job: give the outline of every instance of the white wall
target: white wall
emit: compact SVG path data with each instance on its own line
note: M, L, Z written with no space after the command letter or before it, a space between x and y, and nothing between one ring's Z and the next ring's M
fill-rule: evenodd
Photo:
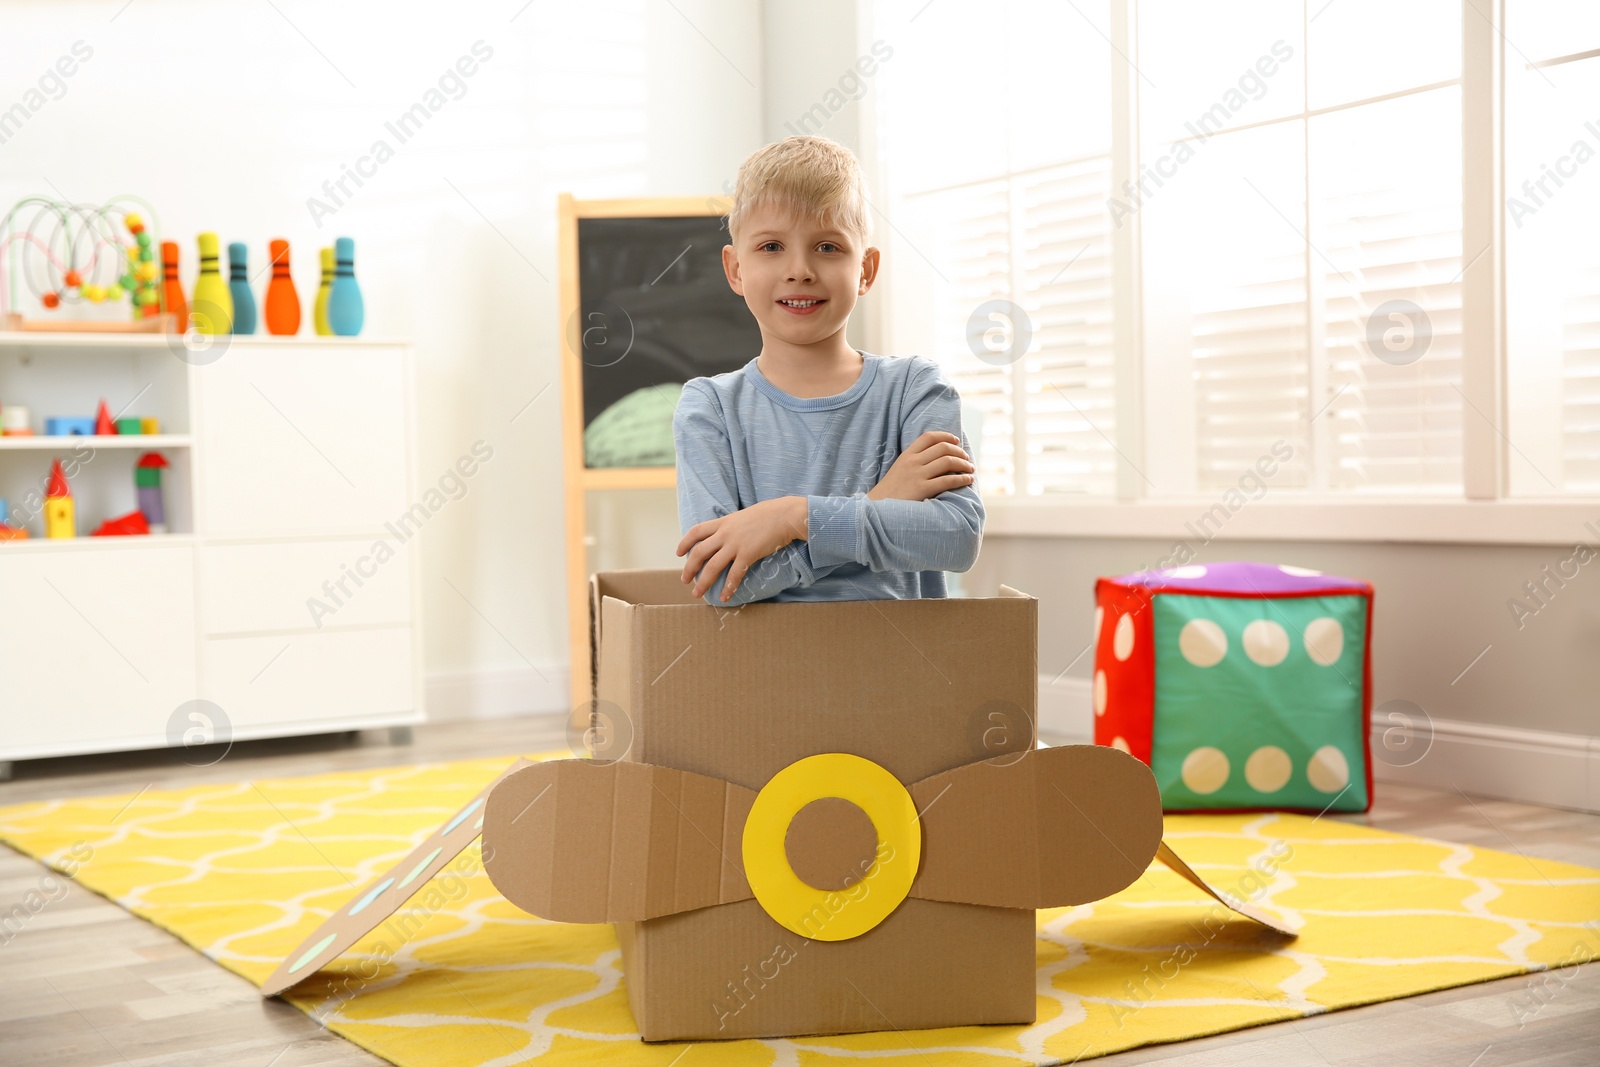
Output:
M582 198L714 194L730 181L741 159L764 141L762 9L740 0L613 0L607 3L309 3L217 5L161 0L96 4L14 0L0 7L0 109L42 103L0 146L0 210L33 193L96 204L130 192L154 203L164 237L181 243L186 286L192 282L197 232L248 242L254 271L264 267L268 239L288 237L307 318L317 279L316 248L343 234L355 238L369 336L410 337L416 344L420 422L419 479L428 486L480 437L494 447L494 458L430 524L424 536L425 663L436 713L566 707L566 647L559 437L556 204L560 191ZM596 565L666 565L677 538L675 507L669 492L610 515ZM384 127L426 94L480 40L492 53L404 144ZM306 202L351 167L381 138L395 151L318 225ZM93 52L60 87L30 98L41 77L80 41Z
M871 52L869 6L864 0L822 0L801 4L762 0L766 72L763 141L773 141L797 134L816 134L838 141L856 153L866 178L869 198L880 204L874 113L874 78L881 63ZM881 353L881 306L893 271L885 262L874 289L857 304L846 333L853 346ZM886 222L875 210L873 243L882 247Z

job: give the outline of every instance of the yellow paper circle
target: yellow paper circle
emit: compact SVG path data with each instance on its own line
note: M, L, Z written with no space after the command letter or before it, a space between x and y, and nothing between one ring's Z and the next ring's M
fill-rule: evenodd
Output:
M905 786L886 769L862 757L840 752L805 757L778 772L758 793L743 829L742 852L745 874L757 901L774 921L805 938L827 941L851 939L877 926L906 898L919 868L921 837L914 801ZM829 797L844 799L865 811L878 835L874 859L859 881L839 891L820 890L802 881L789 864L785 845L788 828L795 815L810 802Z

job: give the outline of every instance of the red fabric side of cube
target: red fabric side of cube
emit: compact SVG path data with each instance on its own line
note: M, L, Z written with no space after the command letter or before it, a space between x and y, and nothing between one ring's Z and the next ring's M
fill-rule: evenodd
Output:
M1155 658L1151 590L1141 585L1126 585L1109 578L1099 578L1095 590L1096 607L1103 613L1094 656L1093 692L1097 691L1103 673L1106 692L1105 712L1094 716L1094 740L1097 745L1111 746L1120 736L1131 754L1149 766L1152 756ZM1115 653L1117 628L1126 617L1134 628L1132 650L1126 659L1118 660Z

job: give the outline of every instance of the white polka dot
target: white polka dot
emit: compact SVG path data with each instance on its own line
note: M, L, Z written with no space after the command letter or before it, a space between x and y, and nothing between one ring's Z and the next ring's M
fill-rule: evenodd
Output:
M1330 745L1318 749L1312 756L1307 769L1307 776L1312 786L1323 793L1337 793L1345 788L1349 780L1349 769L1347 761L1342 751Z
M1213 793L1226 783L1230 768L1226 755L1217 748L1205 746L1192 750L1182 763L1181 774L1183 782L1192 792L1203 795Z
M1288 565L1280 565L1279 569L1284 573L1291 576L1303 577L1320 576L1323 572L1318 570Z
M1097 670L1094 677L1094 706L1096 716L1103 716L1106 710L1107 702L1107 679L1104 670Z
M1242 645L1250 659L1261 666L1270 667L1282 662L1289 650L1289 640L1286 632L1280 624L1271 620L1254 620L1245 627L1242 637Z
M1163 577L1181 579L1196 579L1204 576L1208 569L1203 565L1189 565L1175 568L1163 572Z
M1329 617L1321 617L1312 621L1306 628L1304 635L1304 641L1307 653L1312 660L1319 665L1329 666L1337 662L1341 655L1344 641L1344 633L1341 625L1336 619Z
M1284 750L1275 746L1264 746L1255 750L1247 760L1245 774L1247 781L1254 790L1263 793L1273 793L1282 788L1288 781L1292 772L1292 762Z
M1119 750L1125 753L1131 754L1131 749L1127 741L1122 736L1115 736L1111 743L1111 747Z
M1104 608L1097 605L1094 612L1092 644L1097 647L1102 627L1104 612Z
M1179 637L1180 652L1188 662L1198 667L1210 667L1221 661L1227 652L1227 638L1220 626L1211 620L1202 618L1189 620L1182 628Z
M1120 661L1126 660L1131 654L1134 644L1134 628L1131 615L1124 614L1119 618L1115 629L1113 641L1113 651L1116 659Z

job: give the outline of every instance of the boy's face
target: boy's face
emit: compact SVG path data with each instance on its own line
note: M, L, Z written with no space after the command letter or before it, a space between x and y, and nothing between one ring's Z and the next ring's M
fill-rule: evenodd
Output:
M765 341L776 340L803 347L828 340L843 330L859 296L869 291L878 270L879 249L863 246L855 237L820 223L803 220L780 208L764 205L743 221L738 241L723 248L723 260L730 287L745 298L760 327ZM795 299L815 302L808 307L794 305Z

